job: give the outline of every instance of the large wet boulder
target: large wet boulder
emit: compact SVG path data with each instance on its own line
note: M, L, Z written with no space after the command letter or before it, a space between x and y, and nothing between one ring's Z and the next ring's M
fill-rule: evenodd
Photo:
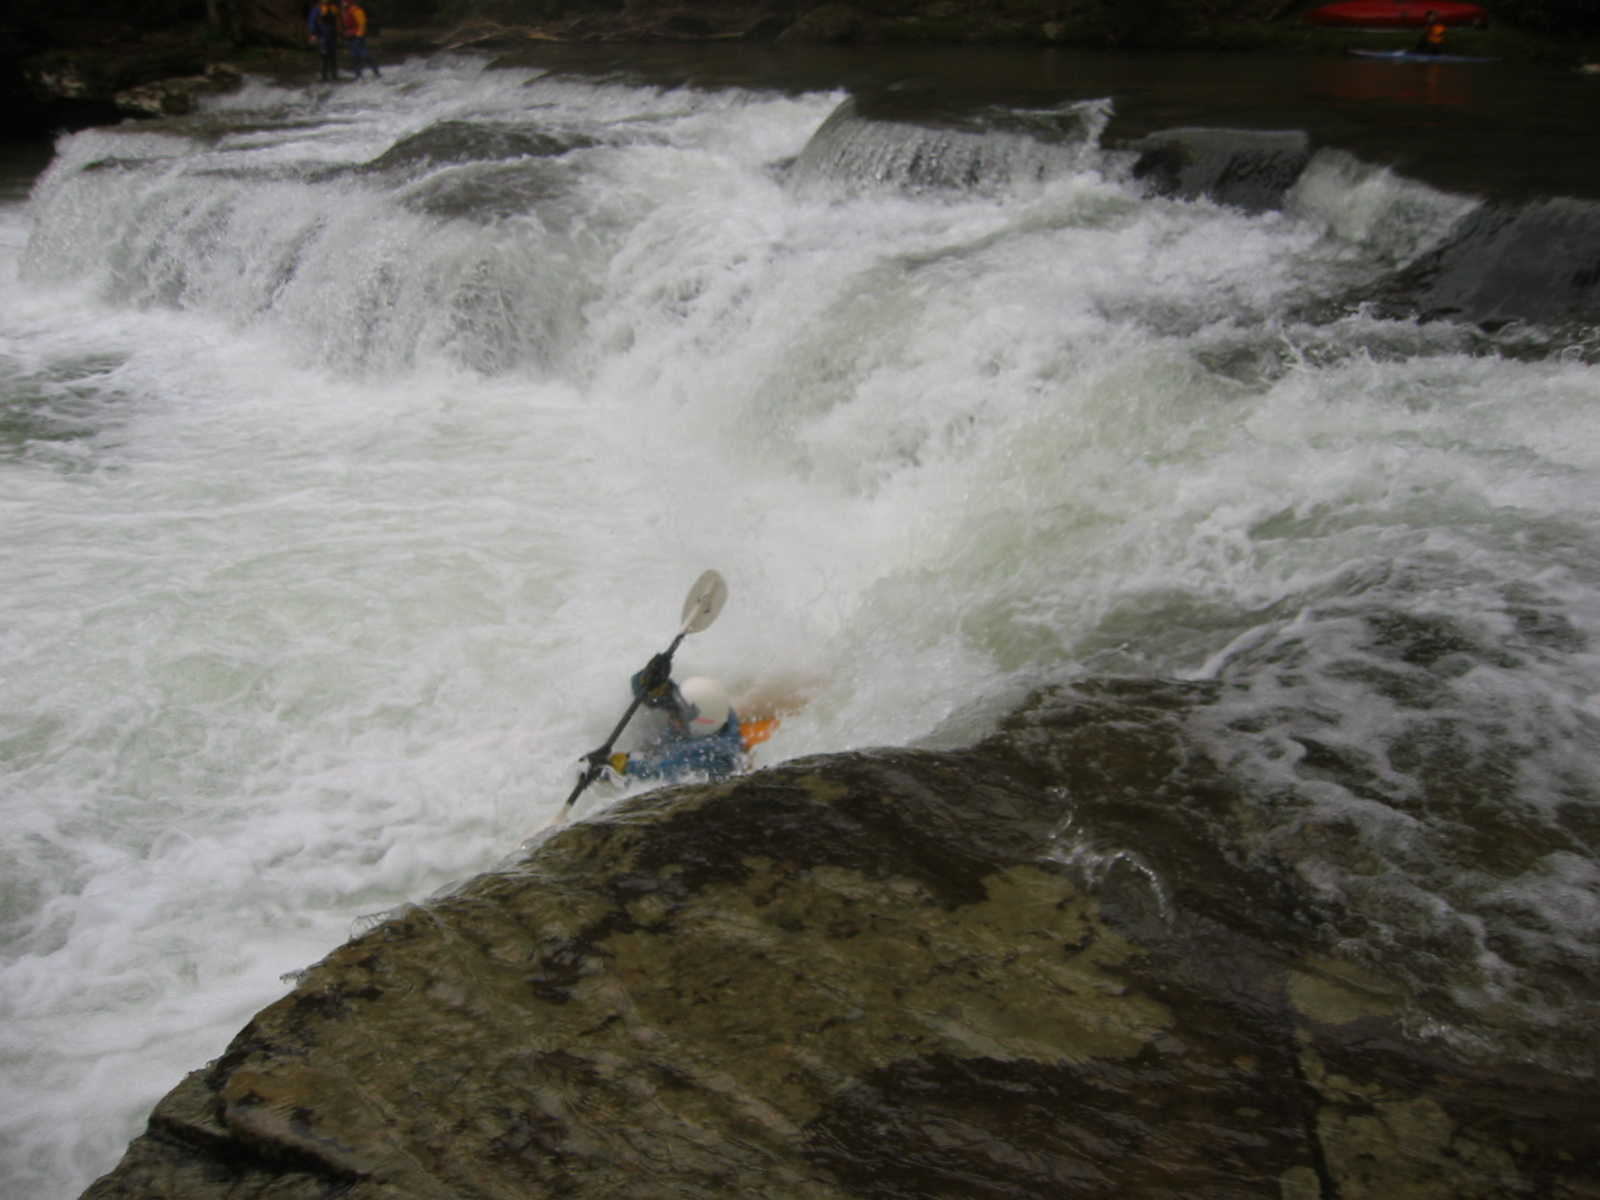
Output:
M1331 952L1307 898L1212 834L1254 807L1194 734L1214 713L1217 684L1111 683L1045 693L972 750L890 750L802 760L720 784L659 790L548 836L507 867L385 921L332 953L160 1103L119 1167L88 1190L91 1200L223 1197L898 1197L1532 1197L1600 1195L1592 1153L1598 1122L1589 1081L1501 1061L1456 1057L1406 1028L1407 986Z
M1442 244L1380 286L1381 311L1393 315L1459 319L1493 327L1513 322L1555 323L1574 321L1592 324L1600 320L1600 202L1561 196L1526 204L1486 203L1462 219Z
M1155 194L1191 199L1204 197L1249 211L1277 210L1312 158L1310 139L1304 132L1193 128L1157 131L1138 140L1131 147L1138 154L1132 174Z
M1072 170L1105 121L1093 105L1050 114L1010 114L995 110L972 111L924 89L895 87L846 98L812 136L788 169L788 183L804 193L820 188L823 194L889 190L919 194L992 192L1023 182L1042 182Z

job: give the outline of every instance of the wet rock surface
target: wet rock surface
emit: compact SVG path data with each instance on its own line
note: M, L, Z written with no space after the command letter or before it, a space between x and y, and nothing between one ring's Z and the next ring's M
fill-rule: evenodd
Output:
M1148 135L1134 144L1140 154L1132 173L1159 194L1192 198L1202 196L1249 211L1263 211L1281 207L1284 196L1297 180L1312 157L1309 139L1302 132L1261 132L1245 130L1174 129Z
M519 861L381 923L329 955L160 1103L121 1163L87 1197L768 1196L797 1197L1538 1197L1600 1195L1591 1083L1486 1057L1464 1062L1407 1031L1401 985L1319 947L1321 914L1284 874L1237 860L1210 831L1247 811L1245 794L1194 736L1219 691L1212 685L1106 683L1044 694L970 751L897 750L803 759L727 783L655 791L543 838Z
M1379 290L1380 310L1395 315L1461 319L1495 327L1516 321L1550 323L1573 319L1591 324L1600 319L1600 202L1564 197L1523 204L1487 204L1459 223L1445 243L1400 272Z

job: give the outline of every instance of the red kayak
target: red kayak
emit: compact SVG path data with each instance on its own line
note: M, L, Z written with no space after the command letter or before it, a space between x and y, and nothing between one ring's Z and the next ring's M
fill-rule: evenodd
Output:
M1303 20L1314 25L1336 27L1356 27L1372 29L1392 28L1418 28L1423 27L1428 13L1433 12L1445 25L1467 25L1487 23L1488 12L1480 5L1449 0L1338 0L1305 12Z

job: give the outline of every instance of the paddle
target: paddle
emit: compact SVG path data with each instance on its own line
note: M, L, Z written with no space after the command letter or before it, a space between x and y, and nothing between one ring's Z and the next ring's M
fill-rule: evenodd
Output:
M701 632L716 619L726 601L728 592L727 584L718 571L711 569L704 572L690 589L684 604L680 630L665 652L652 659L646 670L651 671L653 684L665 683L670 677L671 658L687 634ZM643 702L648 686L636 696L603 745L582 757L588 764L578 782L551 824L556 825L562 822L579 796L605 769L615 743L634 714Z

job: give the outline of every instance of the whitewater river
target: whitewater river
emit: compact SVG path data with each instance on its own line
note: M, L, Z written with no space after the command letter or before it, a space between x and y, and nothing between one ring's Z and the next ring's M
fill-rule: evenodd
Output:
M626 677L674 636L685 590L709 566L731 585L723 616L679 651L682 668L721 675L741 698L772 692L810 700L761 751L765 761L873 745L960 740L1030 684L1104 674L1218 678L1311 734L1274 743L1269 721L1217 754L1260 780L1264 839L1337 820L1361 854L1304 865L1304 888L1363 915L1360 952L1437 974L1459 1013L1432 1033L1593 1074L1593 979L1600 966L1600 592L1600 341L1583 322L1475 326L1359 306L1361 291L1438 248L1488 197L1562 200L1571 230L1593 232L1592 93L1565 76L1512 89L1437 67L1160 61L980 58L961 88L872 91L905 65L824 59L772 88L757 55L704 60L692 81L454 57L386 64L383 80L329 89L252 83L194 116L63 136L45 173L14 161L0 196L0 1163L4 1195L64 1200L113 1166L153 1102L367 918L494 866L548 820L627 702ZM1128 141L1158 128L1206 125L1309 134L1310 160L1270 205L1155 190ZM1413 764L1446 755L1473 773L1470 804L1413 787ZM1364 764L1373 787L1305 783L1310 747Z

